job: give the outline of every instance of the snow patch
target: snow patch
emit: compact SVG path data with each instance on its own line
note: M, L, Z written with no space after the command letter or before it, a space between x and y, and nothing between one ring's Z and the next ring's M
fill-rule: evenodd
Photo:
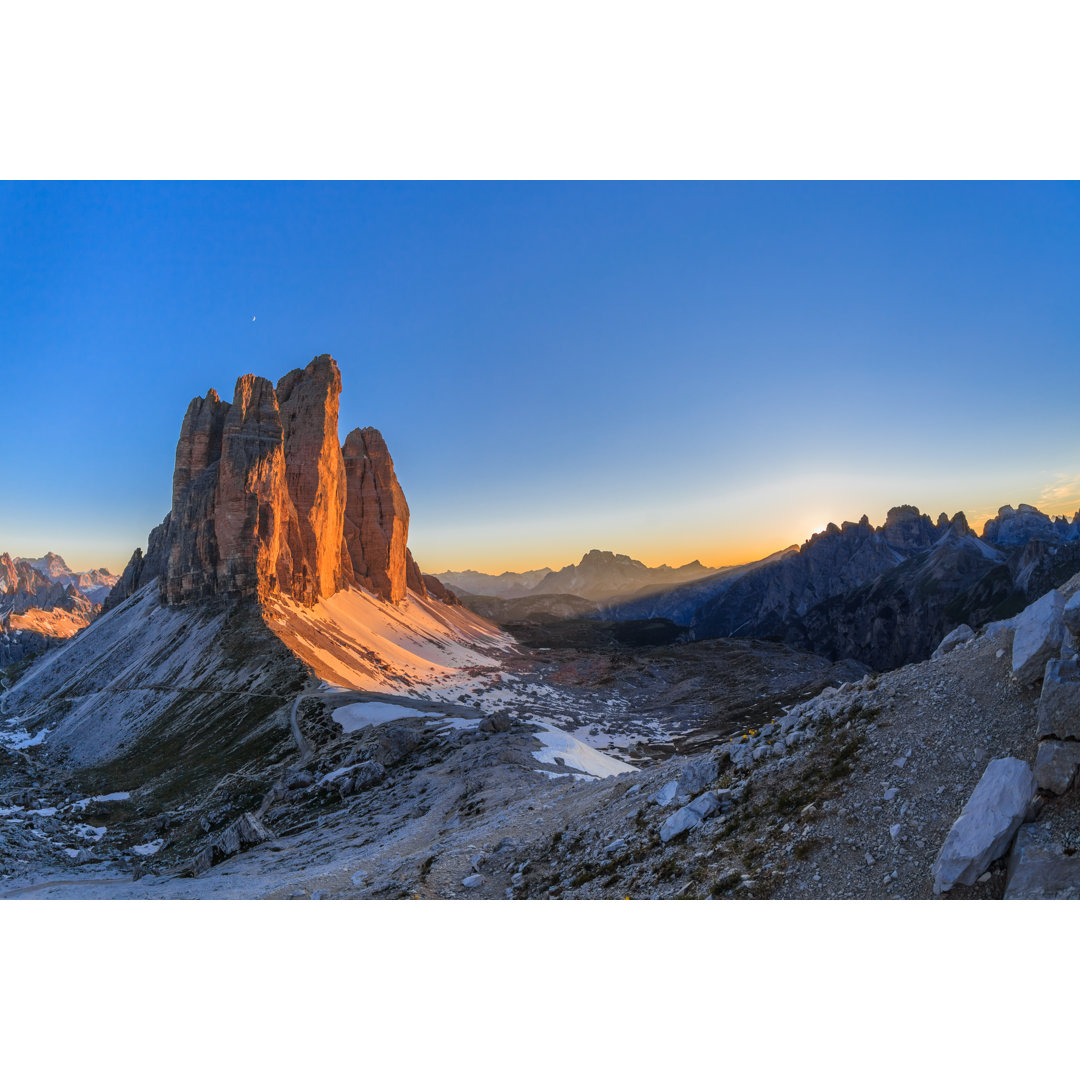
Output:
M0 744L10 749L23 749L42 744L51 729L43 729L32 737L25 731L17 731L9 734L0 732Z
M81 823L74 826L72 831L81 838L94 842L103 838L107 831L106 827L96 827Z
M339 707L332 712L332 719L343 727L344 733L351 733L366 727L402 719L421 717L442 717L440 712L427 712L386 702L362 702Z
M566 767L600 778L636 771L636 767L617 760L594 749L568 733L541 722L533 720L543 729L535 734L536 738L544 744L544 749L533 752L533 757L541 763L558 764L555 760L556 756L560 757Z
M104 795L92 796L77 801L72 804L73 809L84 810L93 803L125 801L131 798L130 792L116 792Z
M428 720L427 723L442 728L451 728L455 730L475 730L480 722L480 717L468 718L452 716L441 716L437 719Z

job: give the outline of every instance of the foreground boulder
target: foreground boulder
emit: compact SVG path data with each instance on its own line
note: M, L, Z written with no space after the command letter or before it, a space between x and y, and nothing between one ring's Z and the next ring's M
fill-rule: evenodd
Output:
M683 771L677 785L676 795L693 797L698 795L715 782L719 774L719 763L714 759L706 759L689 764Z
M1066 854L1062 845L1045 838L1036 824L1026 824L1019 830L1010 859L1004 899L1080 899L1080 856Z
M1038 725L1037 734L1040 739L1054 738L1080 740L1080 664L1075 658L1068 661L1050 660L1045 666L1045 675L1037 712Z
M1040 743L1037 754L1034 776L1038 788L1059 795L1063 794L1070 786L1080 765L1080 742L1048 739Z
M1072 595L1064 605L1062 615L1065 626L1075 637L1080 638L1080 590Z
M253 813L244 813L219 835L217 840L201 848L188 863L185 871L188 876L195 877L208 870L214 865L244 850L274 838L274 834Z
M953 825L933 866L934 892L938 894L948 891L956 884L972 885L994 860L1005 854L1017 830L1024 820L1030 803L1037 791L1031 767L1017 758L1000 758L990 762L971 796Z
M694 827L721 808L722 804L721 797L716 793L707 791L671 815L661 826L660 837L662 843L666 843L673 838Z
M931 659L937 660L948 654L958 646L974 638L974 632L971 627L966 624L961 624L943 638L937 649L933 653Z
M1064 634L1063 612L1065 604L1063 596L1057 590L1052 590L1033 603L1016 617L1012 654L1012 670L1014 678L1023 685L1027 685L1042 677L1048 660L1057 656L1061 650Z

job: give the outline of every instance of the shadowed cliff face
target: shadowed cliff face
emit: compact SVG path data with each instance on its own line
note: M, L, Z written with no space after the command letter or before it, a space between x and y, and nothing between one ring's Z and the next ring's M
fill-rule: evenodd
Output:
M352 431L343 450L337 443L338 403L342 387L340 372L332 357L324 355L284 376L276 386L253 374L238 378L232 403L222 401L214 390L190 402L177 444L171 513L151 537L145 557L137 551L108 606L121 602L152 576L159 576L162 601L171 606L213 597L261 600L277 593L310 607L355 582L391 603L403 601L408 587L426 596L423 578L407 552L409 510L383 438L374 428Z

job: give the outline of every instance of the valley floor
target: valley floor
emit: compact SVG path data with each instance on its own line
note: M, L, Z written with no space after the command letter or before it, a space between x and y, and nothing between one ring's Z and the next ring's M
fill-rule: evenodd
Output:
M4 716L0 728L7 764L0 808L0 896L11 898L733 898L930 898L934 857L991 756L1034 760L1036 693L1009 678L1010 630L979 637L941 659L840 682L836 665L780 647L749 642L714 642L636 650L523 652L432 697L351 691L310 684L278 716L294 723L292 750L256 778L265 794L256 817L267 832L226 852L209 846L245 804L227 779L200 803L144 812L139 793L66 791L16 717ZM1080 813L1073 793L1049 805L1037 827L1071 851L1080 845ZM975 886L954 888L951 898L1002 897L1006 870L1002 859ZM255 783L246 775L234 781L238 793Z

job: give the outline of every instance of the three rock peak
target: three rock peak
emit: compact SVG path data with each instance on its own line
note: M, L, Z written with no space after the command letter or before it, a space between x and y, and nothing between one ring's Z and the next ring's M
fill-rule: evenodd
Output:
M231 404L211 390L188 405L176 451L171 511L167 523L161 590L165 603L178 604L214 596L263 599L278 593L310 607L350 584L362 586L388 602L401 602L408 588L426 596L424 581L407 548L409 509L384 440L375 428L356 429L348 434L343 448L337 443L338 405L342 386L340 371L332 357L324 354L279 379L276 387L267 379L247 373L238 379Z

